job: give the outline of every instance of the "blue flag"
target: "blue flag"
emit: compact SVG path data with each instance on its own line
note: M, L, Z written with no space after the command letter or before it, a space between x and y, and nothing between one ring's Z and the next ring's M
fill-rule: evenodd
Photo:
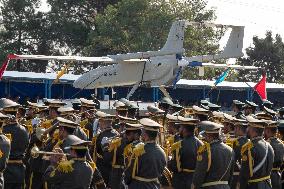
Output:
M220 83L224 81L228 75L230 70L230 68L229 68L225 70L216 80L214 84L216 86Z

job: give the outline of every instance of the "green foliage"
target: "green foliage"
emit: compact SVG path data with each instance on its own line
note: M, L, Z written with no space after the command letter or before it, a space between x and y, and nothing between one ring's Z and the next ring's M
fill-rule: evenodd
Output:
M102 55L120 53L154 50L160 49L165 43L170 26L175 19L182 19L198 21L204 21L214 19L214 12L211 10L208 11L204 9L206 5L203 0L186 1L170 0L172 1L162 0L122 0L115 5L110 5L105 9L104 13L98 14L95 21L97 29L90 34L89 43L88 47L84 48L87 55L94 55L98 56ZM212 51L212 45L209 45L208 41L216 39L215 32L208 28L199 30L193 29L188 29L185 42L185 48L191 50L186 52L189 54L194 54L201 49L204 51ZM206 44L202 42L206 40Z
M48 53L49 51L47 44L46 36L44 28L44 18L42 13L35 11L38 6L41 0L0 0L1 5L2 29L0 32L0 48L2 49L1 54L1 63L8 53L15 53L22 54L26 52L31 53ZM32 63L27 63L27 61L22 62L20 61L14 61L9 65L9 69L13 70L24 71L33 71L44 72L47 61L35 61Z
M256 71L240 71L238 75L240 80L245 81L257 81L261 78L261 74L262 70L265 70L267 74L267 82L278 82L283 83L284 79L283 70L284 72L284 44L280 35L276 35L274 39L271 32L267 32L265 38L253 37L253 47L246 48L247 57L239 59L239 64L244 65L251 65L259 67L260 69Z

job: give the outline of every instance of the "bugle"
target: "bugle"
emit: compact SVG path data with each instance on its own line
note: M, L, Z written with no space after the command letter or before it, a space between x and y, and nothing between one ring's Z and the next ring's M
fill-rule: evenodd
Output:
M47 155L64 155L69 156L70 154L63 153L57 152L52 152L40 151L38 147L35 145L31 150L31 155L34 159L35 158L39 157L40 154Z

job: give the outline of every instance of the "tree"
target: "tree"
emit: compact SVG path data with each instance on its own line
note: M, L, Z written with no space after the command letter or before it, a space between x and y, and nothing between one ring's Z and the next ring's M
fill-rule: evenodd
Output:
M246 49L247 57L239 59L239 64L248 66L249 65L255 66L260 68L262 68L256 71L249 71L243 70L239 72L239 79L243 81L253 81L255 82L259 80L261 76L262 70L266 70L267 76L267 81L270 82L280 82L280 83L284 81L283 70L284 72L284 44L280 35L276 35L274 39L271 32L267 32L265 38L253 37L253 46Z
M89 37L89 43L84 51L85 55L92 56L100 56L108 54L124 53L151 50L158 50L163 46L167 38L167 35L173 21L177 19L183 19L200 22L214 20L214 10L210 10L206 9L206 3L202 0L190 0L186 1L172 0L122 0L114 5L108 5L104 12L97 15L95 20L96 30L92 31ZM218 40L221 35L220 30L216 31L211 28L203 28L188 28L185 35L184 47L186 51L185 55L189 56L215 53L218 49ZM191 78L194 76L199 77L195 69L186 69L183 73L183 78Z
M36 9L40 4L40 0L1 0L1 18L2 29L0 32L1 51L2 55L1 54L2 61L8 53L18 53L16 54L33 53L37 54L40 53L47 53L49 50L47 43L47 40L43 41L47 36L45 28L44 15L41 13L36 11ZM47 61L35 61L31 62L27 61L14 61L10 64L9 69L20 71L33 71L44 72Z

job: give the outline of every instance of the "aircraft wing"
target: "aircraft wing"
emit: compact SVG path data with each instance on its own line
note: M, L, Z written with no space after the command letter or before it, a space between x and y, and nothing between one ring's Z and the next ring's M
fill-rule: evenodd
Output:
M258 69L258 67L252 66L246 66L231 64L220 64L206 63L202 63L201 67L202 66L203 67L218 68L229 68L243 70L254 70Z
M73 56L55 56L35 55L22 55L12 54L8 55L8 59L17 60L29 59L32 60L55 60L72 61L93 62L115 63L124 62L128 63L131 62L144 62L148 59L152 57L162 56L175 54L181 52L167 51L146 51L148 52L143 52L131 53L123 54L111 55L99 57L93 57Z
M115 63L115 60L109 57L89 57L71 56L54 56L36 55L19 55L13 54L15 55L9 55L8 58L14 60L22 60L26 59L33 60L58 60L71 61L75 61L92 62L102 62L111 63Z

